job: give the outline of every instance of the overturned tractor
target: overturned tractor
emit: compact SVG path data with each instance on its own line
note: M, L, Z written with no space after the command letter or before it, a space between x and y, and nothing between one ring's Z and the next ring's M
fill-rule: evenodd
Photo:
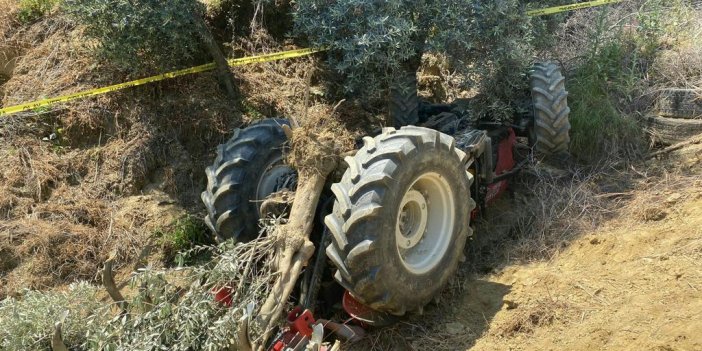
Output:
M544 63L533 66L529 98L523 112L518 113L509 124L471 119L463 100L448 104L418 103L415 89L399 103L405 107L393 112L398 129L385 127L379 134L362 138L362 147L345 159L346 167L341 180L328 187L326 177L336 166L306 179L284 161L291 132L288 120L267 119L235 132L228 142L219 146L214 164L207 168L208 187L201 195L208 212L206 222L220 240L249 241L259 235L259 220L275 210L272 199L293 191L314 203L306 209L290 209L290 220L307 243L288 244L280 253L288 262L280 265L281 281L274 288L275 295L263 307L265 325L270 326L281 314L282 305L294 293L299 294L299 303L306 308L324 307L324 300L337 295L351 316L369 325L383 325L409 312L420 312L444 287L463 259L466 240L472 235L471 220L508 188L509 178L518 174L532 156L560 156L568 153L570 127L564 78L556 64ZM297 281L305 264L304 277Z

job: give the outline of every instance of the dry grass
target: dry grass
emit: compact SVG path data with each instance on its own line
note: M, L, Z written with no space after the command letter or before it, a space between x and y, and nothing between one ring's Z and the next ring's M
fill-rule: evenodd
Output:
M661 50L657 59L651 67L652 90L660 89L669 87L702 89L702 58L699 53L702 52L702 8L679 8L674 15L681 23L676 23L676 27L670 29L669 33L662 38Z
M2 9L2 13L0 13L0 106L2 106L2 97L4 94L4 89L2 85L12 74L16 61L16 56L21 52L12 38L13 36L13 30L16 24L15 19L17 7L17 2L12 0L0 0L0 9Z
M0 256L5 263L0 268L0 296L12 294L24 288L46 289L80 280L94 281L97 269L111 251L117 250L118 267L128 266L139 254L152 232L182 215L182 210L155 185L148 189L149 196L140 196L147 185L160 179L155 173L164 162L169 164L171 181L179 184L165 187L187 199L195 198L193 176L196 165L188 165L190 157L184 145L189 141L210 140L192 151L198 157L208 157L210 146L227 132L226 121L237 118L229 104L221 100L212 76L193 77L194 84L184 91L175 83L166 94L158 86L59 105L48 109L4 118L0 123L0 215L4 221L0 233ZM120 75L103 64L98 64L80 44L81 33L55 15L30 26L14 28L14 42L26 45L27 54L20 59L11 79L1 87L8 93L3 99L5 104L21 103L39 98L69 93L120 81ZM190 105L205 104L216 101L194 114L189 114ZM168 101L177 98L176 107L161 107L161 99ZM144 101L143 94L153 94L155 99L154 103ZM175 144L167 141L175 135L186 135ZM53 142L41 140L53 133L59 137ZM194 102L183 97L207 97Z
M355 138L359 135L358 131L352 131L341 122L342 118L333 108L327 105L317 105L308 109L300 122L302 126L293 130L293 137L291 141L291 151L287 161L298 170L319 172L325 162L338 162L341 154L354 150L355 146Z
M556 169L544 164L537 164L522 174L512 185L515 189L514 198L506 195L488 208L485 215L476 221L475 238L468 248L469 266L472 271L480 273L490 273L508 264L536 262L550 259L569 246L570 242L601 224L604 220L614 215L619 202L628 198L615 195L626 191L631 185L630 176L613 168L611 162L595 168L573 167L567 170Z
M490 333L500 338L505 338L513 337L518 334L532 334L536 329L550 325L554 323L565 323L573 316L574 312L570 311L571 307L568 304L551 300L544 298L545 299L531 303L530 306L519 306L512 317L503 323L491 327Z
M317 62L314 57L239 68L235 74L247 99L230 101L221 90L214 75L204 74L182 78L4 118L0 122L0 215L3 221L0 231L0 296L13 294L26 287L49 289L80 279L94 281L96 269L113 249L118 249L117 266L128 271L155 229L163 228L187 211L197 216L202 210L199 195L204 187L204 167L212 161L215 146L228 138L233 128L258 118L280 116L299 116L304 110L307 75ZM125 77L105 63L97 62L82 44L81 30L73 28L56 13L36 23L12 28L13 41L25 50L10 80L0 87L8 93L2 97L4 104L14 104L123 81ZM263 35L238 46L237 57L286 48ZM319 82L314 77L308 105L326 109ZM41 140L53 133L59 137L53 143Z
M583 232L597 226L610 211L607 204L600 195L601 187L606 186L620 187L614 177L603 173L599 170L572 169L569 173L558 175L550 174L547 169L536 167L530 172L532 177L524 188L526 192L517 206L520 214L511 234L515 241L509 253L511 260L518 262L527 262L550 258Z
M243 103L244 118L246 122L252 121L264 117L298 117L302 115L305 109L305 96L308 78L315 73L316 68L320 63L318 56L310 56L299 59L279 61L261 64L238 67L233 69L235 76L239 78L238 84L241 92L246 98ZM234 58L255 54L262 54L290 50L294 46L286 45L281 45L263 31L259 30L254 32L250 38L238 38L232 44ZM308 106L322 103L326 89L315 79L311 84L312 93L308 102Z
M12 0L0 0L0 8L2 9L2 13L0 13L0 39L3 39L0 42L0 52L2 52L4 47L8 42L12 32L16 26L16 12L18 8L18 1Z
M676 204L694 199L694 195L685 190L702 187L702 178L698 174L687 172L682 169L683 165L673 165L668 167L655 166L644 171L646 177L637 185L640 191L636 194L622 211L622 217L626 223L631 224L646 222L656 222L661 221L674 214L673 208Z

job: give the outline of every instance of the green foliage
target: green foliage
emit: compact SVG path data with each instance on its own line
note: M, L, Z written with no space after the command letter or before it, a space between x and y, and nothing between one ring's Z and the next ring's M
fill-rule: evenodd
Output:
M66 292L45 292L29 291L20 298L8 298L0 303L0 349L8 351L43 350L49 350L52 336L54 332L54 323L61 321L65 314L65 320L62 330L64 342L70 349L79 349L83 344L90 333L100 328L102 324L107 322L104 314L96 313L103 305L97 298L97 289L85 283L72 284ZM91 315L89 324L85 319Z
M199 1L185 0L162 1L158 0L65 0L64 8L73 20L85 26L85 35L94 40L94 47L102 58L120 68L133 73L149 73L166 69L171 69L194 63L204 54L196 21L204 11L204 6Z
M86 349L97 350L178 350L187 351L232 349L237 339L237 326L239 320L247 309L254 314L255 308L247 306L260 305L267 295L275 277L269 265L255 263L272 262L273 241L264 238L249 243L233 245L229 242L216 247L197 247L192 255L202 251L209 251L214 258L204 265L167 272L146 269L133 277L132 285L138 292L129 302L129 314L114 317L97 332L90 335ZM223 287L230 287L231 294L238 296L233 300L231 308L227 308L213 299L213 292L219 291ZM251 327L251 337L263 335L254 323Z
M313 45L331 49L329 56L331 67L347 76L346 88L357 93L377 93L390 84L394 84L399 71L411 66L425 52L444 54L452 63L454 68L463 71L464 77L477 79L488 76L501 75L500 81L510 87L510 82L525 72L531 59L531 21L525 14L518 0L484 1L472 0L418 1L397 0L389 1L327 0L302 0L295 3L295 16L296 32L305 35Z
M189 215L187 215L175 221L167 230L158 230L153 234L162 241L166 256L173 256L182 263L191 259L189 252L183 253L188 250L197 245L201 245L210 243L210 238L207 233L208 229L201 220Z
M52 10L59 0L20 0L19 5L18 20L23 23L31 23L36 21Z
M115 306L98 300L99 288L83 283L71 285L66 292L48 292L28 291L20 298L9 298L0 302L0 351L49 350L55 323L63 320L62 333L64 343L72 350L178 350L187 351L232 349L237 339L237 325L245 312L254 319L258 308L268 294L276 276L269 263L273 262L274 240L263 238L248 243L234 244L226 242L218 246L195 247L186 255L197 255L205 252L212 256L211 260L202 265L165 271L146 268L132 276L130 293L126 295L128 305L126 314L117 314ZM214 292L219 292L225 286L232 300L229 309L214 299ZM262 336L263 332L255 323L250 326L250 335L255 338Z
M583 160L592 161L613 155L624 156L636 156L645 144L642 129L637 123L636 115L651 107L650 94L649 68L659 59L663 41L675 36L677 31L675 23L683 23L676 10L681 4L675 1L650 0L630 14L629 21L621 21L622 13L615 17L609 16L608 11L603 9L593 25L590 35L590 45L584 53L584 60L577 68L568 82L572 129L571 152Z
M585 161L592 161L613 155L634 152L642 145L643 136L640 128L633 117L628 116L621 111L621 98L627 98L629 93L626 89L629 84L637 82L639 78L628 68L620 68L623 53L621 47L616 43L611 43L601 50L600 54L594 57L584 65L580 67L569 81L571 116L571 152L576 156Z
M248 117L252 120L256 120L265 118L265 117L250 101L246 100L243 100L241 108L242 107L243 111L247 117Z

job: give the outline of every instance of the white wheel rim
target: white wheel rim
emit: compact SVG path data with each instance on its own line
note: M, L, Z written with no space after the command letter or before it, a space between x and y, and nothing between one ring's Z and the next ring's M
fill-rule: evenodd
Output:
M450 245L455 221L455 206L453 192L447 181L437 173L429 172L418 177L405 193L399 206L396 221L396 232L395 236L396 246L402 263L406 269L415 274L422 274L430 271L440 263Z

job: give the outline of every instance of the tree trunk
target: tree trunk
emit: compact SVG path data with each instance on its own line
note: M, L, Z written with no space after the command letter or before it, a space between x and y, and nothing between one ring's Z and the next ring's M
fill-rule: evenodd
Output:
M213 35L202 16L198 16L197 14L192 14L192 20L197 29L199 35L205 44L210 54L215 62L219 81L224 87L228 96L231 100L235 100L237 96L235 86L234 80L227 61L222 51L218 45Z
M308 239L313 228L317 205L328 175L336 166L335 164L318 172L301 172L295 199L290 215L290 222L278 228L275 234L277 243L276 249L277 253L276 266L279 276L266 301L260 310L258 323L264 330L263 344L269 339L274 326L281 317L283 311L302 270L312 256L315 250L314 244ZM263 345L258 345L253 349L262 350Z

